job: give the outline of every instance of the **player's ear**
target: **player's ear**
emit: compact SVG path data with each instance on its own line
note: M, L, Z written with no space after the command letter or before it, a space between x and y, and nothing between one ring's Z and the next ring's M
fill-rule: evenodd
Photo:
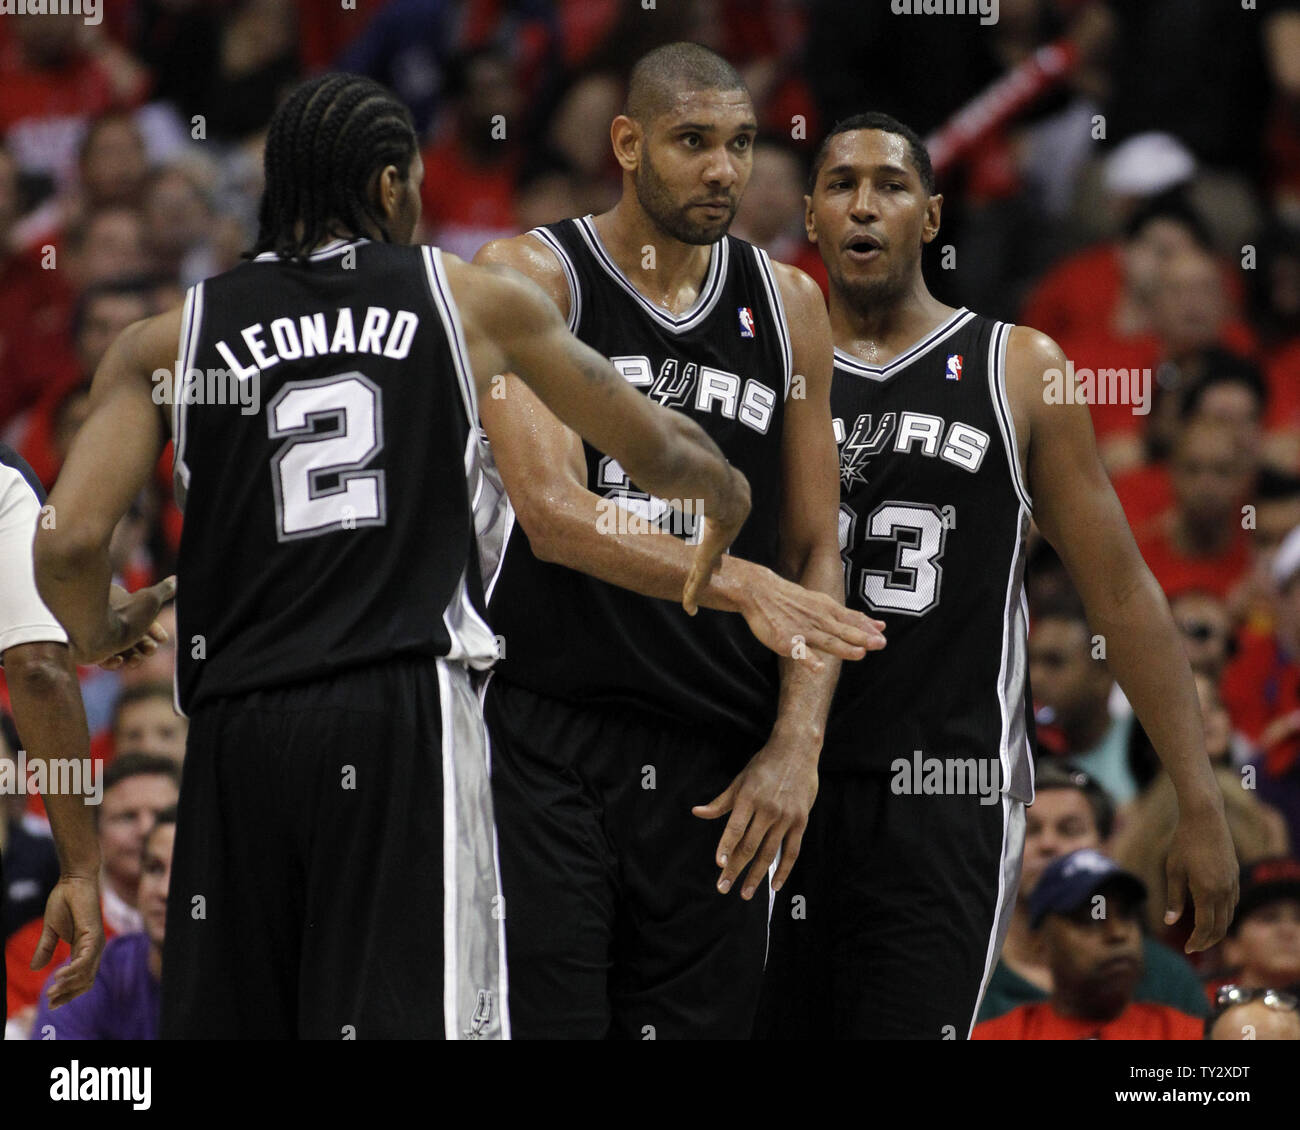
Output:
M928 199L923 230L923 243L930 243L937 235L940 229L940 221L943 198L942 194L933 194Z
M610 129L611 142L615 156L622 168L627 171L635 170L640 162L640 152L643 135L642 126L633 119L620 114L613 119Z
M805 230L809 241L814 244L818 243L818 238L813 210L813 201L811 195L805 193L804 198L805 211L804 220Z

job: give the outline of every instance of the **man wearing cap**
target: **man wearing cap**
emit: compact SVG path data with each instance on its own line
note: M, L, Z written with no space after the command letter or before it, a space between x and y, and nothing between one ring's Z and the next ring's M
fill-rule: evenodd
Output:
M1132 998L1143 971L1141 911L1147 892L1139 879L1096 850L1082 849L1056 859L1045 869L1030 898L1030 922L1041 935L1054 987L1049 1000L1027 1004L975 1027L972 1038L987 1040L1014 1039L1200 1040L1203 1022L1173 1008L1149 1002L1135 1002Z
M1285 537L1272 560L1272 577L1275 587L1274 622L1270 631L1247 626L1240 635L1238 653L1223 675L1222 695L1234 727L1259 747L1263 757L1259 782L1260 799L1279 809L1286 820L1292 844L1300 843L1300 526Z
M1240 905L1223 945L1226 962L1233 973L1209 986L1210 1001L1217 1003L1218 990L1230 984L1248 990L1274 989L1300 993L1300 860L1282 857L1260 860L1242 868Z

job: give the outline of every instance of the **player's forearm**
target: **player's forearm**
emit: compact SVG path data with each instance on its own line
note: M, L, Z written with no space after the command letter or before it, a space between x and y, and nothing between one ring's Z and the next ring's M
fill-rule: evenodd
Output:
M1184 809L1222 804L1205 749L1200 708L1192 675L1178 633L1158 584L1141 562L1126 582L1112 585L1102 599L1095 599L1086 606L1091 627L1104 640L1106 661L1146 731Z
M825 733L825 725L839 675L841 660L829 654L821 655L824 665L819 672L793 654L781 658L779 663L780 691L774 736L789 736L795 748L802 749L815 759L819 757ZM825 546L807 552L800 563L791 568L789 578L811 591L822 592L842 604L844 600L844 578L842 560L836 547Z
M693 548L665 531L635 528L638 522L645 522L610 499L604 499L578 486L562 500L550 500L529 535L534 554L544 559L594 576L599 579L651 597L678 602L693 560ZM727 555L699 601L702 606L727 612L741 612L763 566Z
M63 875L96 879L100 860L97 834L88 798L97 802L92 782L83 778L81 793L64 792L52 786L55 782L69 780L66 774L53 772L53 762L64 759L89 768L89 738L86 719L74 665L63 644L42 645L47 653L34 661L6 664L14 718L24 743L28 765L44 764L46 788L42 793Z
M77 537L71 530L56 527L52 529L43 529L38 532L34 546L35 579L41 598L67 632L74 652L84 657L96 652L107 623L112 572L107 541L100 544L93 539Z

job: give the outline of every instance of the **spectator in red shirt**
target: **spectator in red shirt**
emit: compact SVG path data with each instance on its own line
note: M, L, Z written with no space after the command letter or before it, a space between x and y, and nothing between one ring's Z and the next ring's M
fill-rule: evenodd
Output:
M449 133L423 152L426 174L422 189L423 221L429 229L431 242L468 261L484 242L518 233L513 200L518 165L521 94L505 55L488 47L465 54L458 63L449 87L456 95Z
M116 105L133 105L142 99L148 84L148 73L126 52L112 42L100 26L85 24L79 15L41 12L22 14L12 18L13 37L0 52L0 130L24 171L47 176L57 187L66 184L74 174L78 148L86 120Z
M1133 994L1143 972L1141 912L1146 893L1142 882L1096 850L1084 848L1056 859L1045 869L1030 897L1031 926L1041 934L1052 976L1052 992L1049 1000L1023 1005L975 1027L973 1038L979 1040L1022 1039L1199 1040L1203 1022L1166 1005L1133 1002Z
M142 920L136 908L143 842L160 812L177 802L179 790L179 772L173 760L143 754L123 753L103 770L101 802L95 809L102 862L101 891L105 938L141 929ZM29 967L44 925L38 917L12 934L6 943L5 955L8 984L7 1017L21 1027L29 1025L43 984L53 969L69 956L69 946L61 941L54 951L53 964L35 971Z
M1140 550L1149 568L1166 592L1198 587L1226 599L1249 567L1242 506L1248 499L1255 474L1255 453L1242 449L1236 430L1228 424L1201 416L1184 423L1176 440L1171 467L1174 506L1135 532Z
M48 268L52 264L41 251L21 252L10 246L19 214L18 165L7 149L0 146L0 429L38 399L51 373L64 374L74 368L67 342L73 297L62 272Z

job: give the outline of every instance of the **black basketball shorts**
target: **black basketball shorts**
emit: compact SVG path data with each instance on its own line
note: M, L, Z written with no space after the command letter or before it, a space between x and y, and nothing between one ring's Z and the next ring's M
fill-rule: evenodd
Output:
M718 893L715 854L726 820L703 821L690 811L722 793L750 756L722 750L682 725L638 712L582 708L533 693L492 675L485 691L506 914L511 1019L515 1038L747 1039L752 1028L766 946L769 899L766 875L750 902L739 898L740 881L725 895Z
M502 1038L509 1030L504 991L503 933L481 707L465 666L442 660L395 660L300 685L217 700L197 707L191 715L171 875L163 961L162 1036L168 1038Z

